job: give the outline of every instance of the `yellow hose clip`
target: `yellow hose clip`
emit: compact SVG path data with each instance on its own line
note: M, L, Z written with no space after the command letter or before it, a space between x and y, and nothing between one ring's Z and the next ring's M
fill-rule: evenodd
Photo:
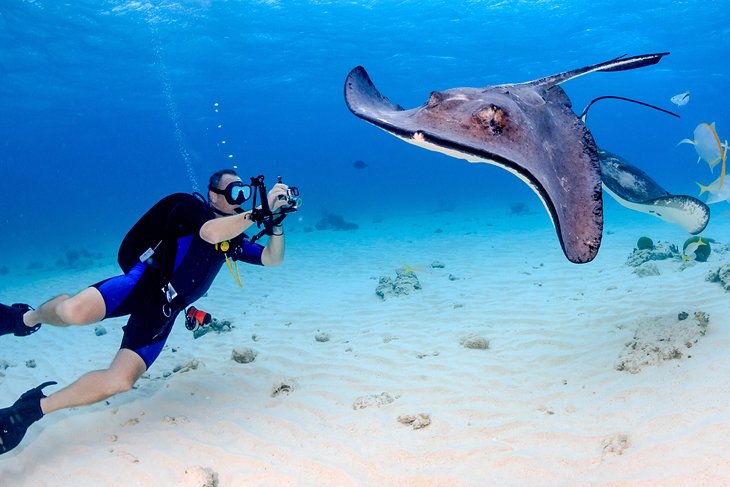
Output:
M237 261L233 261L233 265L231 262L233 260L229 258L226 253L230 248L230 241L223 241L213 245L216 250L224 252L225 260L231 274L239 287L243 287L239 269L238 268ZM235 272L234 269L234 264L235 266Z
M235 271L234 273L234 268L230 261L233 259L228 258L226 254L226 262L228 266L230 272L238 286L242 288L243 287L239 269L236 261L234 261L235 267Z

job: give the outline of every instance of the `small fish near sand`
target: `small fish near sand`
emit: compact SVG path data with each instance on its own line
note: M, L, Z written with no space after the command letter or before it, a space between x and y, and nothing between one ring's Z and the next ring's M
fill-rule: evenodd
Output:
M724 181L728 148L728 142L721 143L720 138L716 132L715 122L710 124L706 123L701 123L694 129L694 139L683 139L677 145L688 144L694 145L696 151L699 157L697 163L701 160L705 160L712 171L717 164L722 163L718 189L722 187Z
M672 96L670 99L671 102L678 106L684 106L689 102L690 98L690 91L685 91L685 92Z
M683 252L682 259L684 262L694 260L697 258L697 253L698 249L702 246L707 246L709 243L703 242L701 237L698 237L697 240L690 243L686 245Z

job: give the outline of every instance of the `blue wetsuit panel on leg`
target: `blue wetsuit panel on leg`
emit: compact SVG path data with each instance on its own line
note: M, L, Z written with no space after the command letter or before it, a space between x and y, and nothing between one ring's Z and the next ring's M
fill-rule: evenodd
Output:
M111 317L118 308L130 294L141 278L146 268L146 263L139 262L126 274L108 279L98 284L94 285L101 293L106 306L106 311L105 318Z
M166 336L165 338L159 341L135 350L132 350L136 353L142 358L146 365L146 367L148 370L160 354L166 342L167 338Z

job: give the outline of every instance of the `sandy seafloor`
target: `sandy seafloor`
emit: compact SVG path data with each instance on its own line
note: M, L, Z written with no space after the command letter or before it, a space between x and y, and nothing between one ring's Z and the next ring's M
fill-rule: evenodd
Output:
M288 232L286 264L277 268L242 267L245 289L239 290L224 267L209 294L196 305L234 324L233 331L194 339L179 320L160 358L132 391L93 406L54 413L32 427L19 449L0 457L0 486L109 486L198 485L199 466L215 473L219 486L350 485L455 486L605 486L730 485L730 319L729 294L718 284L704 281L707 271L730 261L730 253L713 252L709 261L681 269L678 261L657 261L661 276L638 277L625 262L640 235L680 244L689 236L676 226L607 205L605 234L598 258L588 265L574 265L565 260L545 212L509 218L506 211L391 215L378 224L360 218L358 231L303 231L300 223ZM7 406L27 389L49 379L65 385L85 371L106 366L118 347L124 318L104 321L108 334L96 337L93 326L63 330L47 326L30 338L1 337L0 358L10 364L0 379L0 405ZM674 326L681 311L708 313L708 331L678 358L646 366L635 374L614 367L638 328L648 324ZM38 302L63 291L76 291L117 271L110 258L106 264L76 272L12 272L0 279L0 302ZM392 276L399 265L429 265L437 260L445 267L417 272L423 289L410 295L381 300L375 293L379 275ZM704 234L719 240L714 249L730 243L730 232L719 216ZM432 424L418 431L397 421L398 415L428 413ZM259 353L254 363L240 364L230 359L233 347L250 347ZM352 405L364 396L386 393L394 402L357 409ZM488 350L466 349L459 340L472 333L490 340ZM198 360L195 371L171 373L175 366ZM272 388L284 381L292 390L272 398ZM321 331L331 335L328 343L314 340Z

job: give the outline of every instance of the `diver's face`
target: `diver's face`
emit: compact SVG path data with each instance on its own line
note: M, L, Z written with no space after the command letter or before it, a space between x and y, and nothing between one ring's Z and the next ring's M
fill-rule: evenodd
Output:
M211 204L217 209L223 213L232 215L235 214L235 209L239 208L241 205L231 204L226 200L225 195L216 193L209 191L208 193ZM218 189L223 190L231 183L235 181L237 182L241 182L240 177L228 174L224 174L218 184Z

